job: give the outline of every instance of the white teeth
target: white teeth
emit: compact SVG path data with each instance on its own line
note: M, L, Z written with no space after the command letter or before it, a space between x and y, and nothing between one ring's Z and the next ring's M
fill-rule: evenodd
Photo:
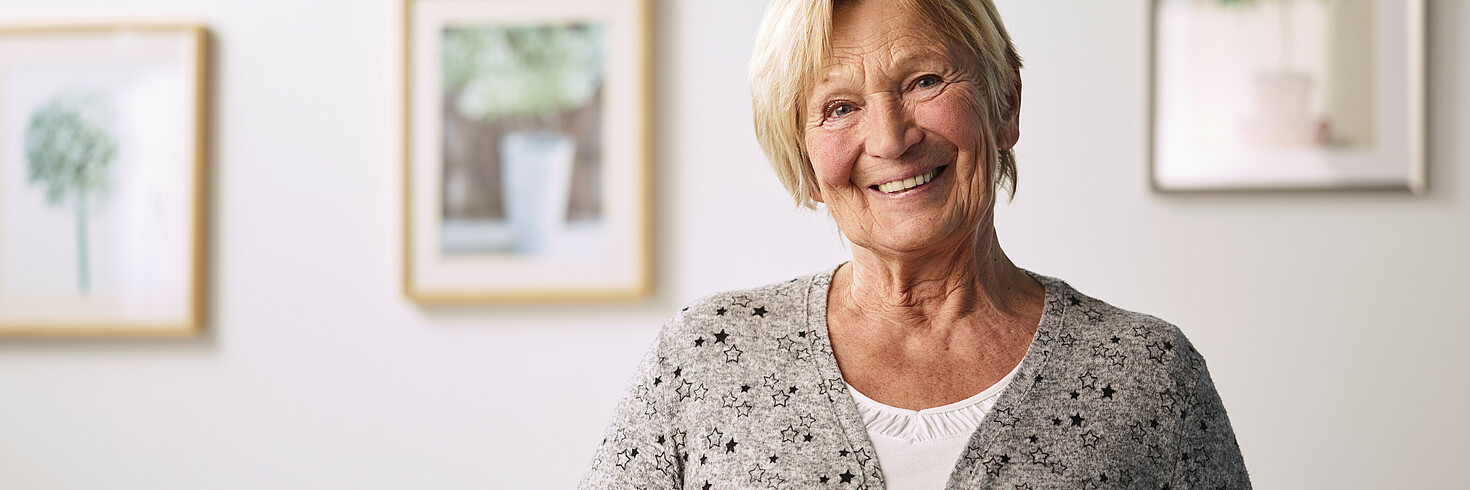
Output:
M922 175L894 181L878 185L879 190L883 192L892 194L919 186L929 182L938 174L938 168Z

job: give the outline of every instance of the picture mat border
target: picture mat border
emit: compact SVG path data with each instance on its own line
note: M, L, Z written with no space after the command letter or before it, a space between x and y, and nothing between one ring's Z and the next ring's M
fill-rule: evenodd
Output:
M193 189L191 201L193 205L191 256L189 260L191 294L185 319L173 322L152 320L119 323L66 320L55 323L0 323L0 337L193 337L203 332L207 298L205 270L207 259L205 217L208 213L205 188L208 181L206 161L207 157L210 43L210 34L206 24L190 22L95 21L70 23L40 21L0 25L0 36L50 34L89 34L124 31L177 32L185 37L193 47L192 105L193 149Z
M652 292L654 275L652 138L653 96L653 65L652 32L654 25L653 0L623 0L636 11L631 16L629 53L634 59L630 68L632 88L637 100L630 102L637 118L632 131L636 136L630 144L633 169L638 174L629 177L637 187L631 199L634 210L629 216L634 220L631 257L639 262L632 267L633 278L628 284L615 287L579 287L575 285L546 287L528 287L513 285L490 287L439 287L420 284L415 281L414 160L416 150L414 132L414 47L415 5L425 3L472 3L467 1L401 0L401 51L402 166L401 261L401 289L407 300L426 305L485 303L551 303L636 301L648 297ZM595 1L582 1L588 5L604 5ZM486 1L481 3L492 5L498 2Z
M1406 70L1403 81L1404 124L1403 139L1406 147L1402 149L1406 173L1402 182L1380 183L1356 182L1263 182L1247 181L1227 183L1183 185L1160 182L1159 145L1159 19L1158 11L1160 3L1171 0L1148 0L1148 68L1147 151L1149 187L1156 192L1168 194L1202 193L1375 191L1398 192L1407 191L1414 195L1423 195L1428 192L1426 147L1427 143L1426 71L1427 9L1425 0L1377 0L1381 9L1387 4L1404 10L1405 52L1401 53L1379 53L1379 60L1401 58ZM1384 86L1385 71L1380 64L1375 71L1379 97L1375 113L1383 114L1381 107L1389 103ZM1375 131L1380 136L1386 132L1386 116L1375 121ZM1383 43L1375 39L1375 48L1382 49Z

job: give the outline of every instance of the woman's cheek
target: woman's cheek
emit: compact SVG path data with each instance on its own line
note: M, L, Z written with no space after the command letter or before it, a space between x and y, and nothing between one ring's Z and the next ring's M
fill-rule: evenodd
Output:
M985 131L982 117L983 107L969 89L965 90L960 87L948 87L945 91L933 99L921 103L915 112L918 123L929 130L942 136L960 149L977 149Z
M812 163L820 184L825 187L833 187L848 184L851 178L852 166L855 159L856 148L851 137L840 131L823 130L814 132L809 143L812 157Z

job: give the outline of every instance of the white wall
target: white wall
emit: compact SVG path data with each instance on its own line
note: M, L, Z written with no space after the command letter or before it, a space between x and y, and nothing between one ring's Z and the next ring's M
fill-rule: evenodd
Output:
M569 488L579 479L629 373L662 322L684 303L713 291L780 280L834 264L846 256L831 225L818 216L793 210L764 164L751 134L743 68L764 2L687 0L659 2L657 79L660 293L650 302L617 306L418 308L399 297L398 285L398 9L393 0L2 0L0 17L182 17L206 21L215 33L209 335L182 341L0 340L0 489L355 488ZM1453 488L1461 483L1470 426L1464 417L1470 297L1470 173L1460 169L1470 157L1470 62L1470 3L1433 0L1430 27L1431 193L1425 197L1377 193L1158 195L1146 187L1146 0L997 0L1026 59L1020 194L997 218L1008 253L1022 266L1068 279L1080 289L1125 307L1150 312L1181 325L1207 357L1258 488Z

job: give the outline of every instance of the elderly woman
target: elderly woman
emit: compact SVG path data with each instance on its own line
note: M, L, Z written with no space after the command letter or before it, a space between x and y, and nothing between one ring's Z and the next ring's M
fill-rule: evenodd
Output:
M758 138L782 181L800 204L823 203L851 245L852 261L823 272L764 287L715 295L691 305L667 324L639 370L581 487L586 488L865 488L874 489L1065 488L1249 488L1248 477L1224 409L1200 356L1176 327L1147 315L1126 311L1079 293L1064 282L1020 269L1005 256L992 224L998 192L1015 189L1021 64L991 0L774 0L761 26L751 71Z

